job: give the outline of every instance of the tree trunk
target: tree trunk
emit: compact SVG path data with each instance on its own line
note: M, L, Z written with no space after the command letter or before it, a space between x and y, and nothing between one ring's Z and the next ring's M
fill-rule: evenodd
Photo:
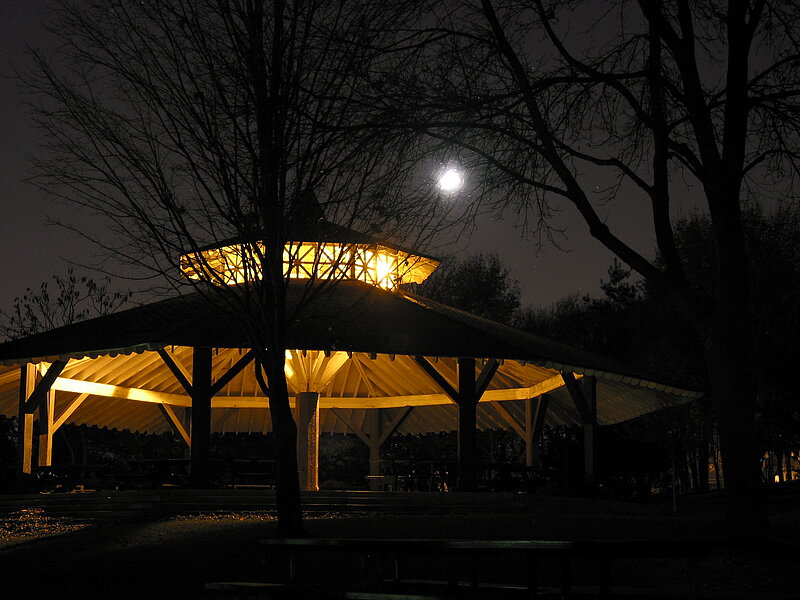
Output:
M701 432L701 438L697 455L698 483L698 492L709 492L709 459L711 455L711 449L710 436L707 429L707 425L706 421L708 417L705 414L704 423Z
M292 414L284 369L284 361L285 349L281 348L269 353L267 365L269 385L269 403L274 433L276 438L277 458L277 484L276 488L278 521L278 532L284 536L304 536L301 499L297 463L297 427Z
M718 420L720 452L725 474L726 519L729 533L737 537L750 537L763 536L767 530L766 498L762 488L759 455L756 442L755 421L755 392L747 363L747 352L737 343L720 343L713 346L708 354L711 390Z

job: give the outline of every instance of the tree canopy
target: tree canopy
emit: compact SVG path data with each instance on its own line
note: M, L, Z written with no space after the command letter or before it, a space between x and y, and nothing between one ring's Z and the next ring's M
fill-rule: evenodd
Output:
M742 203L796 196L800 142L800 41L795 31L800 9L796 3L773 3L762 0L700 2L633 0L604 5L587 1L568 2L467 1L432 7L431 26L440 36L420 46L401 81L384 99L388 118L400 126L426 131L433 139L448 142L461 157L481 198L497 206L523 211L540 234L549 235L552 214L565 201L577 210L593 237L664 294L702 340L712 394L720 420L720 437L727 478L731 530L757 535L765 524L755 427L756 398L751 384L755 338L751 298L754 282L748 258L742 215ZM687 275L673 224L676 206L689 197L708 213L713 234L714 269L707 282L710 293L706 294ZM642 203L650 210L647 226L656 242L660 261L656 264L647 248L637 248L629 239L630 227L612 227L604 216L621 198Z
M520 305L520 291L519 282L511 277L508 268L503 265L498 255L494 253L479 253L460 260L453 258L448 259L427 279L419 287L419 293L429 298L499 322L510 323L514 317Z
M131 296L130 292L110 291L111 280L107 278L99 283L89 276L77 276L70 266L65 277L58 275L52 277L57 289L57 294L52 294L48 282L43 282L37 290L28 289L23 296L15 298L13 309L9 311L0 311L0 333L10 339L14 339L116 311L127 303Z
M101 228L74 227L125 267L180 290L190 289L237 318L257 360L257 377L269 402L279 455L278 513L282 529L288 533L302 532L296 453L296 426L291 413L284 367L287 334L296 318L287 312L286 295L290 280L286 266L302 260L297 231L312 236L330 223L404 240L437 220L439 212L427 201L426 186L412 185L402 138L388 139L385 132L359 125L366 120L362 96L371 86L367 76L378 69L408 16L408 6L354 0L332 3L309 0L146 0L60 1L51 31L62 42L53 56L35 55L39 71L24 76L46 144L36 163L35 182L53 196L102 220ZM344 273L350 249L341 244L327 269L330 275ZM337 278L310 277L303 293L306 299ZM207 253L206 248L230 244L232 252ZM178 263L190 264L192 277L183 277ZM322 260L307 261L317 276ZM235 286L227 274L235 269Z

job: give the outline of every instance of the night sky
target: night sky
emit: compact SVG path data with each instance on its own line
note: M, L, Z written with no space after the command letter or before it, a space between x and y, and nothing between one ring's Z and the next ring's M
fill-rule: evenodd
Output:
M0 118L0 197L4 214L0 222L0 251L5 258L5 268L0 289L0 309L9 309L15 297L24 294L26 287L35 287L55 274L65 274L69 261L90 265L94 263L92 247L78 236L61 228L47 224L47 215L53 213L53 206L43 193L23 181L30 171L30 157L38 152L39 134L33 129L16 82L10 78L14 67L23 70L31 64L26 57L26 45L48 49L48 39L40 24L47 18L49 0L0 0ZM586 226L572 207L565 204L554 225L566 229L567 238L560 243L567 253L548 245L537 255L535 243L522 239L522 233L515 225L514 215L504 215L502 219L482 218L472 236L438 250L439 254L456 252L463 255L484 251L495 251L522 285L523 305L545 306L570 293L599 293L599 284L612 260L611 254L589 236ZM640 198L618 198L600 211L614 231L648 257L652 254L653 243L647 217L647 205ZM117 288L124 289L129 285L122 281Z

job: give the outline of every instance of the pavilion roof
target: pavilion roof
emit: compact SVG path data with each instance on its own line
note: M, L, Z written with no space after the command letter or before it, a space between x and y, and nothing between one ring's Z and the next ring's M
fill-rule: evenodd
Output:
M287 312L295 322L290 331L288 346L293 349L412 355L512 359L575 372L602 372L672 385L666 378L644 373L611 359L557 341L496 322L408 292L392 292L357 281L341 281L308 294L309 283L290 280L287 298ZM213 295L195 293L169 298L0 344L0 363L15 364L110 354L126 354L171 346L203 346L219 348L245 348L249 345L240 320L223 309L215 307Z
M321 366L328 356L341 357L321 391L322 430L332 432L347 432L346 423L362 423L368 408L386 408L390 413L412 405L415 409L399 431L411 433L453 429L457 420L454 404L417 366L414 356L427 356L446 379L456 381L456 357L476 357L478 369L492 358L502 362L485 395L478 414L480 427L506 426L525 422L524 399L548 392L552 399L547 421L554 424L581 422L565 390L560 372L597 376L598 416L600 424L610 424L696 399L701 393L560 342L515 329L407 292L392 292L356 281L345 281L323 287L303 303L308 283L296 280L289 283L287 305L294 322L287 345L298 352L293 360ZM235 363L249 346L242 325L234 316L214 307L205 296L198 293L166 299L17 340L0 344L0 412L16 415L19 370L12 365L72 358L56 384L65 396L64 410L81 391L90 390L90 398L71 414L69 422L159 433L168 429L157 403L186 407L186 393L154 350L168 350L179 364L191 365L191 347L214 347L214 371L218 376ZM260 395L251 363L239 378L227 384L214 399L214 431L268 431L270 426L266 400ZM290 382L290 392L303 391L301 380Z

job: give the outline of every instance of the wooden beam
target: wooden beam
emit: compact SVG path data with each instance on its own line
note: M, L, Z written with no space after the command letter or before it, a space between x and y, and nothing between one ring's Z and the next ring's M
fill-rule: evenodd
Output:
M131 388L100 383L83 381L59 377L53 385L53 390L64 391L114 398L186 407L191 407L191 399L183 395L136 388Z
M39 430L39 447L38 466L52 466L53 436L55 431L53 427L54 420L55 398L55 391L51 389L45 393L45 400L40 403L38 424Z
M191 398L192 402L191 423L191 438L190 479L192 487L199 488L207 488L210 484L210 447L212 398L211 389L212 367L212 349L208 347L197 347L193 349Z
M473 491L476 485L477 473L477 405L480 399L475 381L475 359L471 357L459 357L457 361L458 391L456 399L458 406L458 491Z
M85 381L58 377L52 389L82 394L183 407L187 408L191 407L191 400L185 395ZM409 406L448 405L453 403L452 398L445 393L391 396L381 396L375 388L370 388L375 395L370 397L352 397L324 396L320 397L320 407L325 409L334 408L395 408ZM487 390L481 397L481 402L495 402L523 400L543 394L563 386L563 382L560 375L529 387ZM268 408L268 399L262 396L227 396L213 398L212 403L213 408Z
M17 468L18 474L32 474L33 449L33 411L27 410L27 401L36 387L37 370L34 364L28 363L20 367L19 395L18 410L18 433L17 456Z
M177 380L181 385L187 394L192 395L192 383L190 383L188 374L184 370L169 354L165 349L162 348L157 350L158 354Z
M381 432L381 436L378 443L379 446L383 446L388 438L395 434L412 412L413 408L412 406L406 406L401 408L400 412L395 416L385 429Z
M192 444L190 435L185 428L183 423L174 411L174 410L170 405L159 404L158 407L160 411L173 431L181 437L187 446L191 448Z
M238 410L233 408L226 408L218 419L218 427L222 428L224 425L230 418L238 413ZM215 408L214 403L212 398L212 408Z
M81 393L66 407L62 411L58 417L54 422L53 427L56 432L71 416L81 405L89 395L88 393Z
M312 381L314 388L318 391L324 388L347 362L349 358L345 352L336 352L329 355L324 355L321 362L315 368Z
M500 416L504 421L514 429L523 440L526 440L526 428L500 403L488 403Z
M536 407L533 415L532 424L532 434L534 441L539 439L542 434L545 422L547 409L549 405L549 395L543 393L538 399Z
M588 405L590 412L590 417L588 421L583 423L584 443L584 471L586 483L594 484L596 480L596 454L597 414L596 391L596 377L584 377L581 381L582 394Z
M369 441L368 445L369 455L369 464L368 479L370 491L380 491L384 488L383 471L381 462L382 456L380 439L382 431L382 409L374 409L366 412L366 417L365 421L368 428L368 433Z
M358 357L354 355L352 358L352 362L361 376L361 378L365 385L371 397L377 397L382 395L377 390L370 378L364 366Z
M458 402L458 392L439 372L424 356L415 356L414 358L416 362L423 370L454 402Z
M479 398L485 393L500 365L496 359L490 359L484 366L479 376L476 384L477 394Z
M549 397L546 393L534 398L526 399L526 423L525 427L526 433L526 465L532 467L540 465L540 456L539 441L541 437L545 421L546 413L549 402Z
M212 397L215 396L243 370L248 364L254 360L255 355L252 349L246 353L212 385L211 390Z
M573 373L565 372L560 375L580 416L583 423L592 423L592 411Z
M334 408L329 409L334 415L338 419L352 432L358 436L367 446L371 446L372 440L370 434L366 432L361 428L348 416L344 414L342 410Z
M46 372L38 382L33 391L26 401L25 410L28 412L33 412L38 408L40 404L46 400L48 392L67 364L68 360L57 360L49 366Z

